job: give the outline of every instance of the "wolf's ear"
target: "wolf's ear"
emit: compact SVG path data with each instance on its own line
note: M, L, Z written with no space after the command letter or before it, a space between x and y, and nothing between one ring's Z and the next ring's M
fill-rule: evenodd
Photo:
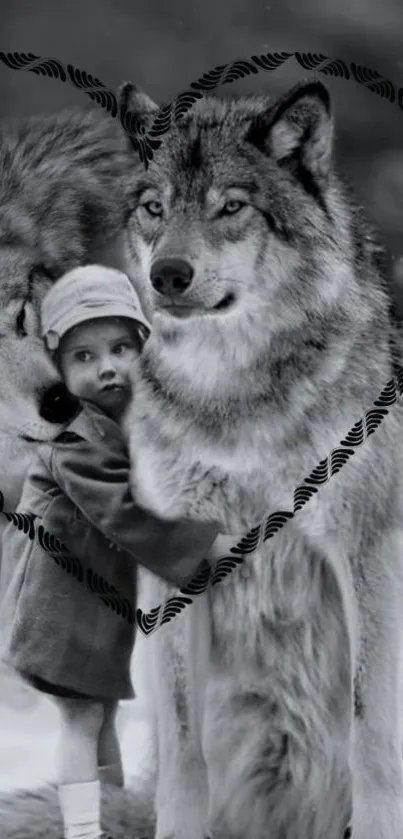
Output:
M120 112L123 108L124 112L128 110L139 116L146 116L153 113L158 110L158 106L147 94L140 90L137 86L130 82L125 82L120 87L118 91L118 107Z
M320 82L305 82L297 85L262 115L255 120L250 129L248 139L280 163L297 160L313 177L326 178L330 168L332 152L333 124L330 95L326 87Z

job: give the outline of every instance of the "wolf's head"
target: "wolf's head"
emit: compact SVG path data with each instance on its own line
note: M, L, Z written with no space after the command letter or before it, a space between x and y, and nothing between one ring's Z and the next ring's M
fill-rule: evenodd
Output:
M161 356L184 369L188 357L189 373L210 380L213 374L218 387L225 387L225 370L244 375L270 354L272 360L285 351L291 335L303 335L314 344L328 341L331 329L344 331L353 311L356 322L366 320L374 314L367 306L371 294L381 318L386 304L366 243L364 223L344 187L333 172L332 159L333 122L328 90L318 81L299 84L276 103L257 96L223 101L209 97L197 103L166 135L148 170L137 175L136 208L131 220L139 280L152 288L155 333L163 350ZM151 122L157 106L149 101L147 121ZM131 100L131 110L136 113L136 93ZM131 98L128 85L121 95ZM140 105L144 119L144 97Z

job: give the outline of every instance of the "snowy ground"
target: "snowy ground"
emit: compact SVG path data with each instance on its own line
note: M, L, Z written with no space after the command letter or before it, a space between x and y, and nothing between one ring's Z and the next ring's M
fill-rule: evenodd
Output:
M32 789L54 779L56 768L56 755L59 725L58 712L51 701L15 678L11 673L0 667L0 791L7 791L20 788ZM126 779L141 773L142 763L146 757L148 729L145 719L144 709L138 700L131 702L123 702L119 714L118 722Z

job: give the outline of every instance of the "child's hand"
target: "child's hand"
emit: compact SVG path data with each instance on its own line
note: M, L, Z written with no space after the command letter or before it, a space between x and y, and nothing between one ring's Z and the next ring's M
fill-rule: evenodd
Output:
M164 493L169 500L170 513L177 519L188 519L204 523L218 523L219 527L222 517L222 509L225 502L225 493L228 482L228 476L219 466L212 466L206 467L202 462L196 461L172 481L169 486L169 493Z
M144 442L133 458L131 481L132 491L137 503L160 519L168 521L190 520L205 523L220 523L220 516L227 479L227 475L218 467L206 467L198 462L189 467L185 466L184 458L180 459L180 454L171 449L157 452L148 450Z

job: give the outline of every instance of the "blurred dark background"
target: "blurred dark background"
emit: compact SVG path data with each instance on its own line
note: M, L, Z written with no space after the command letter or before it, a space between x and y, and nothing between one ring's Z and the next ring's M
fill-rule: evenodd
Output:
M377 71L397 86L403 86L403 4L402 0L271 0L75 0L0 0L1 50L31 52L44 57L52 57L86 70L115 90L122 80L130 80L142 87L157 101L168 100L214 66L240 58L271 51L314 52L355 62ZM381 231L385 243L395 256L403 255L403 110L356 83L321 75L332 93L337 120L336 154L341 168L352 180L361 199ZM2 118L54 111L64 106L89 103L87 97L69 85L30 73L11 70L0 64L0 105ZM262 73L221 89L221 93L263 91L277 95L309 73L292 59L273 73Z

